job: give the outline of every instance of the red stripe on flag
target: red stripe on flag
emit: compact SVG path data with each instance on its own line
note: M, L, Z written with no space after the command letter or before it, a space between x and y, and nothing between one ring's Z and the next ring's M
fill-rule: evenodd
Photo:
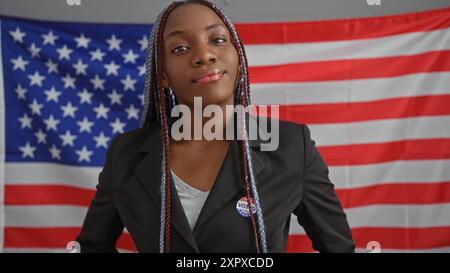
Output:
M450 184L446 182L434 183L406 183L385 184L347 189L335 189L342 203L345 208L376 204L422 204L445 203L450 203ZM15 202L7 205L62 205L57 202L52 203L47 197L46 193L51 192L52 188L50 188L31 199L21 199L15 195ZM25 193L21 196L31 195L34 187L22 186L16 190ZM65 205L79 205L85 207L89 206L90 202L83 203L75 201L71 203L66 201ZM74 195L71 200L83 199L83 196ZM55 196L59 193L50 193ZM8 194L6 198L11 198Z
M450 227L410 228L368 227L360 228L353 228L352 232L357 248L365 248L370 241L378 241L381 245L381 252L383 252L383 248L390 249L409 250L448 247L450 246ZM289 235L286 252L310 252L314 251L310 239L305 235Z
M59 227L37 228L6 227L5 227L4 232L4 248L65 248L68 242L75 240L80 231L80 227ZM134 251L135 249L133 241L131 237L128 233L123 233L117 243L117 248Z
M327 81L362 79L391 77L423 72L450 71L450 50L443 50L441 51L433 51L421 54L378 58L326 61L308 62L267 66L255 66L249 67L250 78L252 83L300 82Z
M5 205L48 205L52 204L63 205L71 205L88 206L93 198L96 190L83 189L71 186L57 185L47 185L44 184L40 185L5 185Z
M293 22L261 23L244 23L236 24L236 27L245 45L256 44L281 44L290 43L323 42L363 39L383 37L392 35L423 31L428 31L446 28L450 26L450 8L436 10L398 15L374 17L315 21Z
M441 183L406 183L384 184L363 187L348 189L336 189L336 192L344 208L350 208L378 204L386 204L397 205L413 204L417 205L443 203L450 203L450 182L443 182Z
M310 104L301 105L295 104L279 106L279 119L300 123L311 124L342 123L372 120L388 119L423 116L450 115L450 95L423 95L425 96L405 97L379 100L366 102ZM257 114L260 106L256 105ZM266 116L271 116L270 111Z
M346 208L376 204L423 204L450 203L450 182L428 183L406 183L384 184L348 189L335 189L342 204ZM62 198L57 196L58 192L52 192L53 186L43 186L48 188L38 195L36 194L33 199L21 199L21 196L29 196L33 194L34 187L26 186L19 186L13 190L9 189L6 199L13 199L15 201L6 205L62 205L62 204L48 199L47 194L55 196L59 199ZM75 195L71 198L73 202L67 202L63 205L78 205L88 207L90 203L86 198L86 204L75 200L84 198L82 192L81 195ZM94 194L93 190L90 195ZM15 194L15 191L20 194ZM15 195L13 198L10 195Z
M450 227L409 228L368 227L362 228L352 228L352 234L358 248L365 248L368 242L373 241L377 241L381 243L381 248L394 249L421 249L445 247L450 246ZM69 241L73 241L79 233L79 228L70 228L66 227L62 228L28 228L6 227L5 231L4 248L64 248ZM310 241L306 235L290 235L288 239L286 250L288 252L309 252L313 251ZM129 234L124 233L116 246L121 249L134 250L133 242Z
M324 146L318 147L328 166L341 166L379 163L400 160L422 160L445 159L450 159L450 138L437 138L435 139L424 139L406 140L381 143L342 145L336 146Z

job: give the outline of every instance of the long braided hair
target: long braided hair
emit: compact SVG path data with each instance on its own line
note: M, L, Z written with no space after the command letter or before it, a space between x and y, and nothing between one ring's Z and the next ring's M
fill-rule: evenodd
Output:
M177 1L172 3L161 12L153 26L150 36L146 54L146 65L144 100L144 109L141 121L141 127L145 127L155 122L161 124L161 133L163 140L162 146L161 185L160 241L159 249L161 253L170 251L171 235L170 231L171 213L170 155L169 138L169 118L172 108L178 103L172 90L162 87L163 63L163 35L166 22L171 12L179 6L192 3L205 5L214 11L222 20L230 32L232 43L236 49L239 57L239 70L234 95L234 106L239 105L249 109L250 101L250 91L247 59L243 44L233 24L223 11L215 6L212 2L205 0L188 0L181 2ZM252 230L254 237L257 252L267 253L266 238L264 220L254 175L248 140L248 135L246 115L242 115L241 124L243 131L243 139L240 143L242 158L243 177ZM254 206L256 213L255 219L252 206Z

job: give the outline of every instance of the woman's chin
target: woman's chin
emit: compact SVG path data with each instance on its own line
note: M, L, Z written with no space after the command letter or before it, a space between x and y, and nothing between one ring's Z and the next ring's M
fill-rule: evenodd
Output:
M206 106L207 105L218 105L220 106L230 104L228 105L232 105L233 103L233 98L229 96L211 96L205 95L207 96L202 96L202 104Z
M219 105L228 104L233 104L233 94L228 91L224 92L219 89L219 91L216 87L215 89L204 89L198 92L195 92L194 98L199 96L202 100L202 104L205 105Z

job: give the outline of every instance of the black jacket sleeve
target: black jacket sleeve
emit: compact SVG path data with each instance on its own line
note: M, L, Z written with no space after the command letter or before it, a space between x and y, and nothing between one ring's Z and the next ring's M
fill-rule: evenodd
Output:
M96 193L94 198L91 203L86 216L80 233L76 239L79 243L81 248L81 252L117 252L115 246L116 242L123 231L123 224L114 205L112 190L112 157L114 146L117 139L116 136L111 143L108 149L104 166L99 176L99 181L96 187Z
M297 216L299 224L304 228L308 236L312 241L314 249L320 252L354 252L355 246L349 226L346 217L339 200L336 195L334 187L329 178L329 172L328 168L310 135L309 129L306 125L302 125L302 131L304 142L305 161L303 180L303 197L300 203L294 211Z

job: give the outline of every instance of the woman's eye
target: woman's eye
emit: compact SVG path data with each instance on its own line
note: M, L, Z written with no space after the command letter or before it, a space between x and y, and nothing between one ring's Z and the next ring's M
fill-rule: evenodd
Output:
M178 49L186 48L186 46L179 46L175 48L172 50L172 53L178 53L183 51L184 50L180 50Z
M215 43L222 44L226 42L226 39L222 38L217 38L213 40ZM217 42L218 41L220 42Z

